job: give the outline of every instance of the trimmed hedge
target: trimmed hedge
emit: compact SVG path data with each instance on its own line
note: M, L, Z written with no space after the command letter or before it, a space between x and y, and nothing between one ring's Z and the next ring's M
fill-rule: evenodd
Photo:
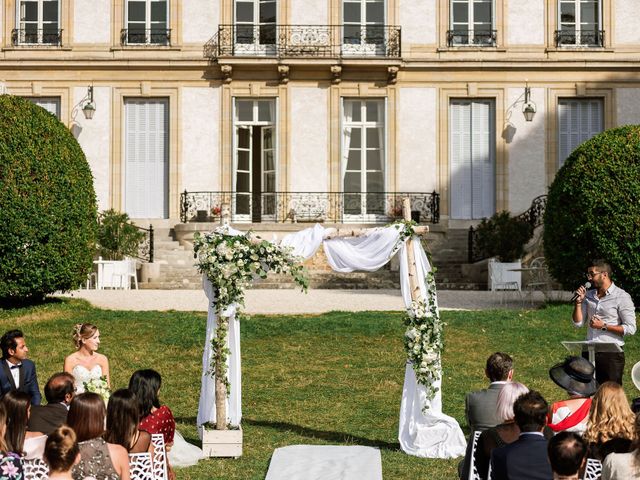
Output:
M595 258L603 258L611 264L614 271L613 280L629 293L636 302L640 301L640 126L626 126L605 131L585 142L574 150L556 176L550 188L544 219L544 249L551 274L566 288L572 290L586 281L585 274L589 261Z
M51 114L27 100L9 95L0 95L0 300L4 303L16 303L41 300L47 294L60 290L64 291L76 288L84 282L92 267L97 225L96 218L97 213L92 174L83 152L70 131Z
M513 262L522 258L524 254L525 245L533 236L533 227L527 222L517 217L512 217L508 211L503 211L495 214L489 219L485 218L481 221L477 228L477 245L479 250L484 253L484 257L497 257L500 262Z

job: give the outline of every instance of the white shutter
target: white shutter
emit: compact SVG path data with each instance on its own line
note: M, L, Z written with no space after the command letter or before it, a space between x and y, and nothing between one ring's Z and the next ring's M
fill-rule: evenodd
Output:
M476 219L486 217L491 217L495 212L495 171L494 167L495 161L493 135L494 114L493 103L489 101L474 101L472 105L471 131L472 135L472 175L471 179L472 187L472 218Z
M126 164L125 169L125 211L133 218L168 218L168 103L167 99L147 100L127 99L125 105L126 128L125 139Z
M564 99L559 101L558 106L558 166L561 167L567 158L577 146L604 130L603 114L603 103L602 99Z
M472 203L471 186L471 153L470 122L471 104L466 101L452 101L450 107L450 192L451 218L458 219L471 219L471 208Z

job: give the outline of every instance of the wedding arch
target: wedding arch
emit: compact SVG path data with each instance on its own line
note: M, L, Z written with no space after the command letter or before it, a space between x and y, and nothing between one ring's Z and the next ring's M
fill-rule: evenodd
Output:
M241 402L241 367L238 310L244 300L244 287L255 277L264 277L270 272L290 274L304 290L308 285L301 262L312 257L321 245L332 269L338 272L373 271L380 269L396 254L400 253L400 278L402 296L407 310L404 341L407 358L400 412L399 440L402 450L407 454L429 458L452 458L464 455L466 443L463 433L455 419L443 413L440 387L442 374L440 355L442 347L442 331L432 270L418 236L428 233L428 227L420 227L410 220L410 200L405 198L403 207L404 221L378 228L344 231L319 225L285 236L278 245L229 227L229 210L224 208L221 227L210 233L196 236L194 243L197 265L203 276L204 289L209 302L200 396L197 420L199 426L211 422L224 431L227 425L239 425L242 417Z

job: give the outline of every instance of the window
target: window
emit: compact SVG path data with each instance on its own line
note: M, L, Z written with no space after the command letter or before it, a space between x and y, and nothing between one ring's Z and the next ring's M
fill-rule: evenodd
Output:
M385 215L385 143L385 100L371 99L345 99L343 106L343 172L344 214L359 217L375 215Z
M558 106L558 167L562 166L567 158L577 146L604 130L604 104L603 99L559 99Z
M276 23L277 5L276 0L235 0L235 43L237 53L256 54L275 54L276 32Z
M496 32L493 28L494 22L493 0L451 0L450 21L451 28L448 33L448 44L451 46L467 45L476 46L496 46Z
M556 46L592 46L600 47L604 45L604 32L601 28L602 21L601 16L601 8L599 0L559 0L558 7L558 20L559 30L556 31Z
M17 27L13 32L12 39L14 45L55 45L57 46L61 44L61 30L59 29L60 7L58 0L18 0L17 19L16 23Z
M56 116L56 118L60 119L60 97L25 97L26 99L39 106Z
M168 28L169 10L168 0L126 0L125 21L126 28L122 33L122 42L126 45L170 45L170 34L171 30Z
M495 212L495 106L493 100L451 100L450 107L450 213L452 219L478 219L492 216Z
M385 0L343 0L343 53L350 54L380 54L385 42Z

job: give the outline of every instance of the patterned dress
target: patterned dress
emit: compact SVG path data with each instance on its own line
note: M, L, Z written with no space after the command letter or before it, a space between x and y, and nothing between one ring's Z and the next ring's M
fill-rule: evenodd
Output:
M4 453L0 453L0 480L24 480L22 462L19 455L11 452Z
M174 440L175 429L176 427L175 420L171 411L168 406L162 406L146 417L142 419L139 425L139 429L147 432L151 434L155 434L160 433L164 435L165 444L172 444Z
M96 438L79 443L81 460L77 465L73 467L72 474L74 480L82 480L86 477L94 477L98 480L119 480L120 478L115 470L108 451L107 443L101 438Z

